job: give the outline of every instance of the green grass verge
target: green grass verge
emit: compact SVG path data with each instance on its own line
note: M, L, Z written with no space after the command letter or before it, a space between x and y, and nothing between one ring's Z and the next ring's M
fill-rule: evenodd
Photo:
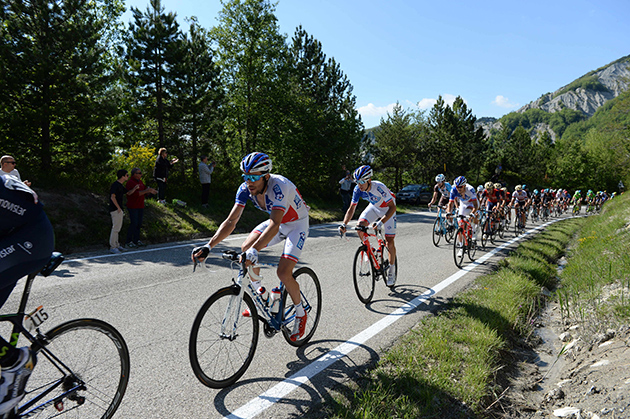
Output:
M627 208L627 200L619 199L609 204L601 216L568 220L555 223L523 243L499 264L497 271L477 279L473 287L455 298L444 311L433 317L427 317L387 352L376 366L363 374L358 380L342 386L318 411L312 413L315 417L349 418L409 418L486 417L488 409L504 390L501 377L511 357L507 355L510 350L526 342L533 331L533 323L544 303L543 288L554 289L557 284L557 262L575 240L577 232L581 230L580 237L592 229L598 233L584 236L579 242L578 248L599 241L601 246L595 249L573 268L581 272L585 282L571 287L563 285L564 298L570 301L569 295L580 295L585 286L593 288L592 271L607 267L607 278L619 277L625 271L626 287L630 270L627 262L618 267L619 273L610 267L617 253L612 250L607 261L593 262L594 255L608 247L612 241L620 252L629 245L618 234L628 234L628 215L621 208ZM625 313L621 303L626 302L630 293L621 292L609 313ZM608 226L607 217L619 218L614 225ZM567 267L562 277L575 275ZM572 303L568 303L567 312L575 312ZM571 251L571 266L577 252ZM602 235L601 228L605 225L607 234Z

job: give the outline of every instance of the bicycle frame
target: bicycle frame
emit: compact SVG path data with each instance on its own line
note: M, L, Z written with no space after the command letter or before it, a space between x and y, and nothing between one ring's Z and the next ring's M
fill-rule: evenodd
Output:
M232 251L223 252L222 258L232 261L232 265L238 264L238 273L232 286L238 287L239 291L238 296L230 302L226 310L221 329L221 335L226 338L232 340L236 338L237 334L238 319L240 318L241 304L246 289L255 304L260 320L268 325L277 332L281 330L293 321L296 315L293 305L286 309L286 301L289 296L285 289L284 284L281 282L279 287L281 292L280 301L280 308L276 314L271 313L270 308L266 306L258 292L254 288L251 281L245 281L247 285L243 286L246 271L252 280L257 281L263 280L261 276L256 275L253 271L254 266L250 266L246 268L246 262L245 253L238 254ZM310 311L311 307L305 295L301 294L302 302L305 311ZM255 267L278 267L274 264L258 263Z
M374 269L382 274L383 274L389 263L389 261L383 261L383 266L380 265L378 259L374 253L374 249L369 239L371 237L376 237L378 244L378 248L382 256L383 251L386 246L386 242L381 231L377 230L376 234L372 234L368 232L369 228L366 226L358 226L354 229L364 234L359 234L363 246L364 246L367 253Z
M458 216L458 226L462 228L464 231L464 241L463 246L468 248L469 244L469 241L473 240L472 239L472 225L470 221L467 216L459 215Z
M44 355L49 361L53 365L65 376L51 383L36 396L27 403L21 406L17 417L27 417L31 414L48 406L56 403L66 397L70 396L78 391L86 390L85 386L72 370L66 365L47 348L44 343L44 338L39 329L39 325L48 319L48 315L42 311L40 306L33 312L29 314L25 314L26 305L27 305L34 279L38 273L34 273L28 275L18 309L18 313L10 314L0 315L0 322L9 322L13 325L10 342L13 347L17 347L20 334L24 335L28 341L29 340L33 346L38 346L38 353ZM78 385L57 396L53 399L47 400L40 404L37 404L43 400L51 393L65 382L66 378L66 374L72 375L79 383ZM42 270L42 274L46 276L50 273L63 261L63 257L59 255L52 263L52 265L47 266ZM25 317L31 319L35 328L36 337L23 325Z
M445 211L444 207L440 206L438 208L438 213L437 217L439 218L440 222L440 227L443 235L447 235L447 225L449 221L444 213L445 213Z

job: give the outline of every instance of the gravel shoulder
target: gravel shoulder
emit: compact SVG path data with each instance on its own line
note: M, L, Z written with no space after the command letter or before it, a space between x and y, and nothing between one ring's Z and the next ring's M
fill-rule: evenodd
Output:
M536 347L530 350L515 351L511 354L517 358L507 390L493 409L497 416L507 418L613 418L617 419L630 418L630 326L626 325L588 336L580 326L562 319L558 304L550 301L537 322L533 338Z

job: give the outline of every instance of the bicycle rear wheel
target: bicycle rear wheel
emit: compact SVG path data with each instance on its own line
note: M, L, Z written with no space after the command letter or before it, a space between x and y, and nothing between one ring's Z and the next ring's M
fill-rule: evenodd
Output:
M287 342L292 346L299 347L307 343L312 337L315 332L321 316L321 287L318 278L313 270L307 267L301 267L293 273L293 276L299 284L302 304L307 314L307 323L303 337L295 341L291 341L290 337L291 331L283 327L283 334ZM285 308L285 314L283 319L293 314L295 310L292 305L288 310ZM290 298L287 294L285 301L290 300ZM286 287L284 292L286 293Z
M102 321L94 319L77 319L62 324L49 331L31 348L37 352L37 362L26 387L26 394L19 408L19 417L49 418L55 417L91 419L96 418L111 418L119 406L125 393L129 378L130 364L128 348L121 334L112 326ZM51 389L48 394L42 395L47 389ZM54 383L61 384L53 389ZM36 398L42 394L41 400Z
M363 245L358 248L354 258L353 271L353 281L356 294L359 299L363 304L367 304L372 300L375 287L375 278L371 261L369 260L369 256L364 246Z
M491 222L491 221L490 217L486 217L486 218L483 224L482 230L481 243L483 248L485 248L492 235Z
M457 267L460 268L462 267L465 252L464 245L465 241L463 229L461 227L457 229L453 242L453 250L454 260Z
M394 287L396 283L398 273L398 269L397 256L396 256L394 264L395 270L395 277L394 281L391 285L387 285L387 276L390 268L389 268L385 271L384 282L390 289ZM380 262L382 267L385 263L389 264L389 255L390 257L389 251L387 246L384 246L381 259Z
M434 222L432 234L432 238L434 246L438 247L441 238L443 234L442 224L439 217L436 217L435 221Z
M252 362L258 341L259 327L258 314L250 295L245 293L243 297L244 306L239 301L239 286L233 286L221 289L216 292L203 304L194 321L189 339L189 355L192 368L197 378L205 385L212 388L223 388L232 385L243 375ZM246 317L241 314L245 305L249 311L250 316Z

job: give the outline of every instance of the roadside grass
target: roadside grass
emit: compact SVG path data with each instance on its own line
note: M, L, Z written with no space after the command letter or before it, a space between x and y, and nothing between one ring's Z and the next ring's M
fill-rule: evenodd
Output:
M313 416L339 418L406 418L485 417L504 391L505 375L511 361L510 351L524 344L534 329L534 322L544 303L543 289L555 289L557 278L557 262L577 232L587 220L579 218L555 223L523 243L500 263L496 271L477 279L471 288L453 299L438 315L425 318L386 353L375 367L365 372L358 380L341 386Z
M577 333L584 341L589 342L599 334L609 329L616 330L620 325L627 324L630 319L630 259L627 254L630 247L630 208L628 195L624 194L605 205L600 216L588 217L575 242L569 249L569 262L560 273L561 283L557 295L564 321L579 326Z
M108 245L111 228L111 220L106 196L88 192L46 189L38 191L45 199L45 210L54 228L56 241L55 250L68 254L79 251L96 251L109 249ZM194 202L184 207L169 202L165 205L160 204L154 199L147 199L140 239L147 244L161 243L211 237L222 222L228 215L234 205L233 192L227 193L218 192L210 198L209 206L205 208ZM325 223L339 221L343 218L340 200L332 202L309 200L311 224ZM247 205L234 233L247 233L260 223L268 218L268 214ZM119 234L120 243L125 244L129 220L126 210L122 229ZM365 204L361 203L357 211L361 211ZM183 199L187 196L180 194Z

